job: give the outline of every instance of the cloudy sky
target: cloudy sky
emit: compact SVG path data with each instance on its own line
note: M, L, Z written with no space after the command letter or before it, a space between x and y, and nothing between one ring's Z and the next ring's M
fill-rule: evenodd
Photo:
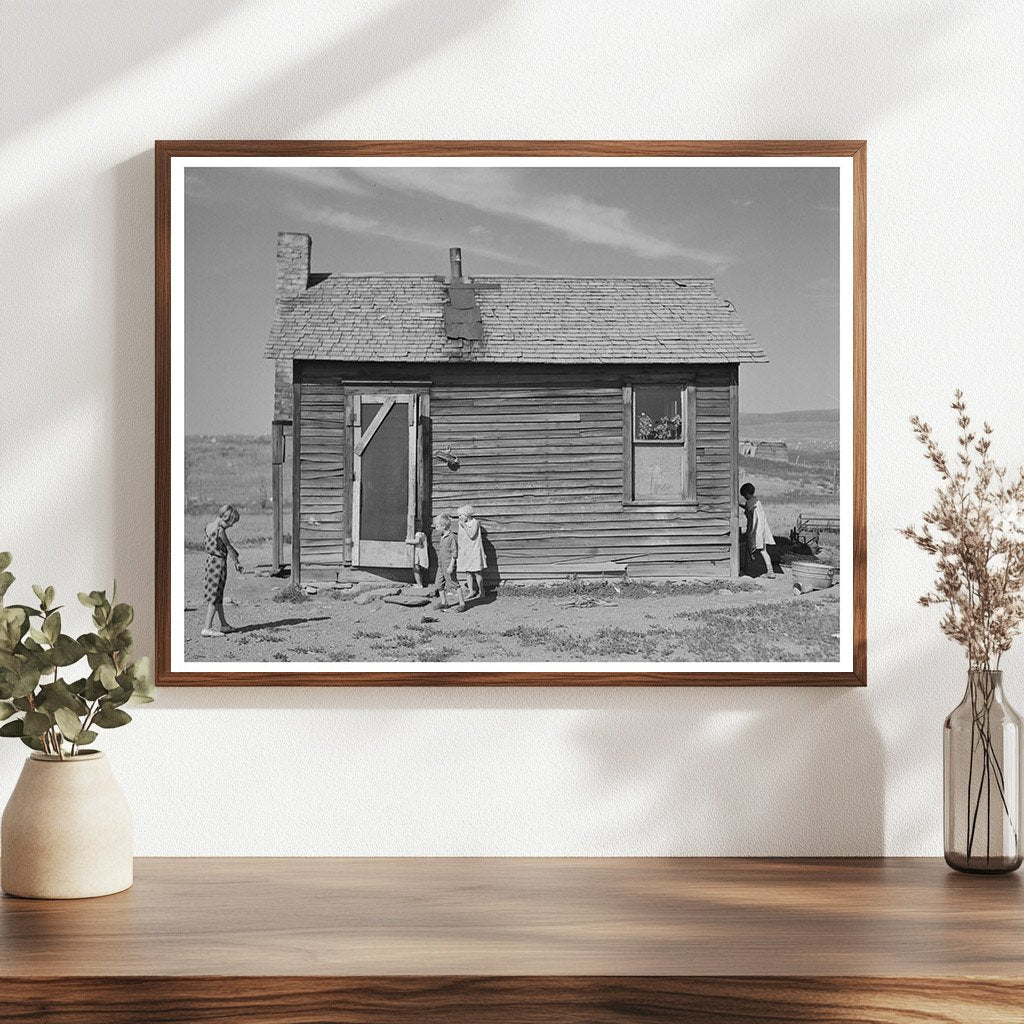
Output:
M313 271L446 273L448 246L461 245L466 275L531 274L714 277L719 293L730 300L771 359L770 365L741 368L741 410L749 413L837 407L838 403L838 173L835 169L785 168L299 168L192 168L185 172L185 316L186 434L268 433L272 410L273 367L261 356L273 316L276 233L283 230L309 233L313 239Z

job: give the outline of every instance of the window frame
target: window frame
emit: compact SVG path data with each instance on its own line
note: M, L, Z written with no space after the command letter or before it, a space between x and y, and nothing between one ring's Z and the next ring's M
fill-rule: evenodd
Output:
M622 393L623 429L623 507L679 507L697 504L697 452L696 385L692 383L646 383L632 382L623 385ZM680 448L682 492L682 498L636 498L634 474L636 446L645 447L674 446ZM678 386L682 413L681 437L677 439L655 439L637 440L635 436L636 406L637 392L647 387L661 388Z

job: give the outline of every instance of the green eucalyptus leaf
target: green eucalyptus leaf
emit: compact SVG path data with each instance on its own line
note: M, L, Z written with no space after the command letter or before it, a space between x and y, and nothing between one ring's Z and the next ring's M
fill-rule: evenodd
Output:
M27 696L25 697L15 697L11 698L11 703L20 711L26 711L33 710L34 704L31 697Z
M75 741L79 746L91 743L97 738L98 734L96 731L89 730L81 731Z
M61 632L61 617L59 612L53 611L44 619L41 630L51 644L55 643Z
M108 692L100 702L105 706L119 707L129 702L133 694L133 691L130 684L126 686L120 686L116 689Z
M98 602L95 592L88 594L81 592L79 592L77 596L81 604L87 607L95 607Z
M22 735L20 738L21 742L33 750L40 752L46 752L46 749L39 738L31 737ZM0 729L0 733L2 733L2 729Z
M83 647L73 638L62 633L57 639L51 653L54 666L65 667L75 664L84 657L86 653Z
M151 702L155 694L155 685L152 678L150 661L149 657L142 657L133 663L128 670L131 675L135 697L141 702Z
M31 737L40 737L48 731L52 724L51 719L49 715L38 711L30 711L25 714L24 721L24 735Z
M82 696L88 701L95 701L106 695L107 691L100 680L94 675L90 675L86 681Z
M18 712L14 705L7 701L0 701L0 721L4 721Z
M39 629L35 627L30 627L29 636L37 645L48 645L50 642L49 637Z
M0 651L0 671L5 671L12 672L16 674L20 673L21 662L16 656L8 652Z
M68 685L63 679L58 679L52 683L46 684L40 687L40 694L35 704L39 709L54 712L60 707L71 711L79 717L83 717L88 711L88 706Z
M20 676L12 691L12 697L23 698L30 696L35 690L39 683L40 677L40 670L38 666L29 664L24 666Z
M55 599L55 588L52 586L47 586L44 593L46 608L52 609L53 603Z
M36 617L41 619L45 617L43 612L34 606L19 604L13 604L6 606L10 609L13 608L17 608L24 612L27 618Z
M104 729L110 729L120 727L127 724L132 721L131 716L120 708L111 706L104 704L96 714L93 720L93 724Z
M96 671L96 676L106 690L111 691L117 689L119 685L115 671L112 665L108 664L101 664Z
M119 603L113 608L110 619L110 626L117 628L124 628L132 623L134 616L134 611L131 605L124 603Z
M109 655L111 651L111 645L107 639L94 633L88 633L82 635L78 638L78 642L86 652L97 654L105 654ZM91 662L91 667L95 667Z
M12 561L12 556L10 552L6 551L0 551L0 571L6 570L10 565Z
M11 585L14 582L15 578L12 574L6 571L0 571L0 600L4 596Z
M0 610L0 649L10 652L18 645L28 628L28 617L24 609L18 606L12 606Z
M23 719L19 718L7 722L0 727L0 737L20 737L24 735L24 723Z
M46 607L46 592L45 588L34 583L31 588L39 601L42 607Z
M79 736L82 731L82 722L77 714L64 707L59 707L54 712L54 718L63 736L71 742L79 742Z

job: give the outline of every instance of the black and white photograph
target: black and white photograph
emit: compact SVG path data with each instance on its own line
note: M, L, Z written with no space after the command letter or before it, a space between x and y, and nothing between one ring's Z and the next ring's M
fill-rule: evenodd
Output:
M851 161L844 158L187 158L173 160L171 176L170 652L173 671L398 671L849 672L853 657Z

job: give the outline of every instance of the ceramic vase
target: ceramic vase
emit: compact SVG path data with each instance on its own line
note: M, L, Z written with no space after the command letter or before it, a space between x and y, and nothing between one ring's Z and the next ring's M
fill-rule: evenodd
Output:
M52 755L34 753L27 759L2 817L0 829L0 887L10 895L43 899L70 899L108 895L130 888L133 878L132 824L130 809L103 752L89 751L62 760Z

